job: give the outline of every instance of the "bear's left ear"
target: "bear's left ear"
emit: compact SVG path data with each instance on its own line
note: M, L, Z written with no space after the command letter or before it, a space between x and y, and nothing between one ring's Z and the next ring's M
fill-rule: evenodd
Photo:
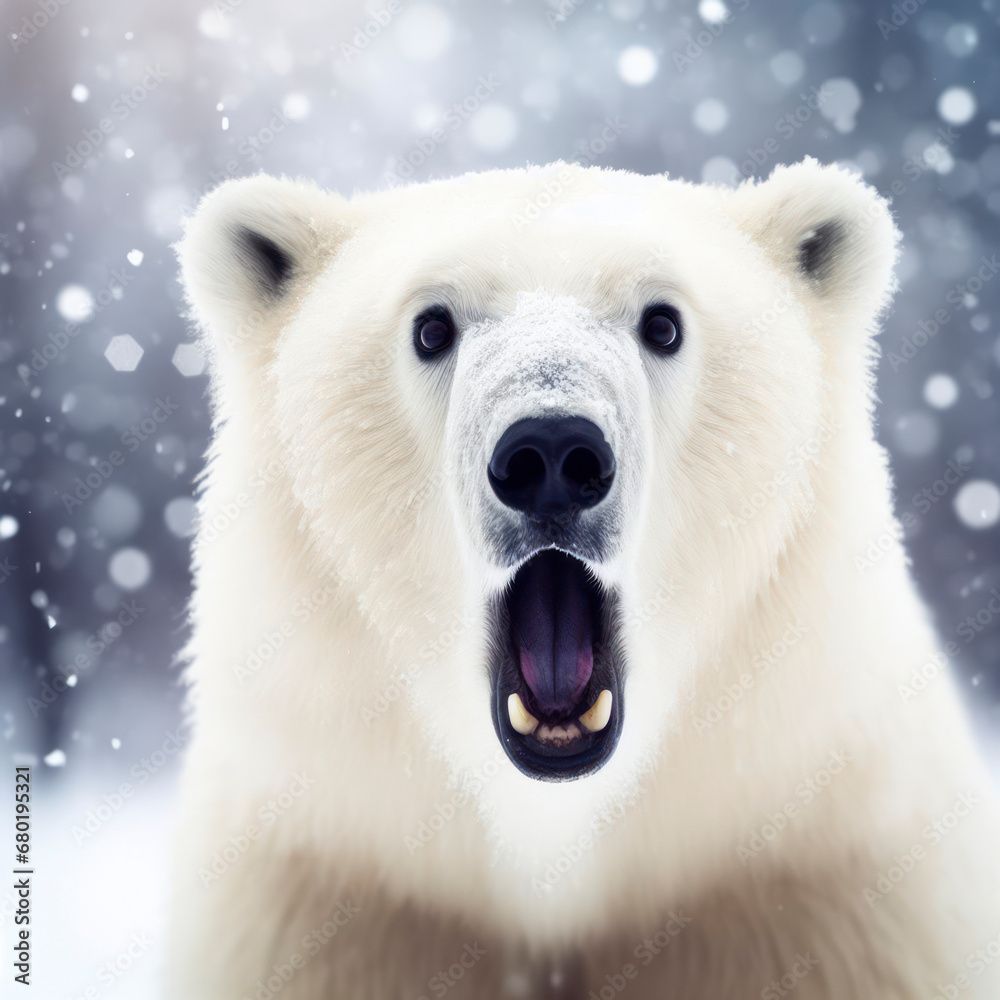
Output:
M269 357L272 344L310 279L318 273L352 232L350 203L309 183L258 175L226 182L204 197L187 223L183 237L176 248L181 267L181 279L193 314L204 334L216 378L224 377L228 370Z
M785 275L799 283L806 295L816 297L820 325L849 323L867 328L886 304L894 288L893 269L897 253L898 235L886 201L872 188L838 165L824 166L810 158L794 165L777 167L765 183L746 183L732 193L731 212L739 226L757 242Z

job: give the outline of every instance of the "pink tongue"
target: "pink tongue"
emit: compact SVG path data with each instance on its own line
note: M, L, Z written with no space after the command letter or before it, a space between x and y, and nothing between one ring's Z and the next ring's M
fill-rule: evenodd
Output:
M590 678L593 667L592 650L579 650L573 671L563 671L564 677L557 676L558 666L550 660L541 670L530 652L522 647L520 651L520 664L523 677L534 695L538 706L546 715L564 715L569 713L577 702Z
M593 623L584 567L576 561L555 553L546 552L539 555L522 569L515 583L510 603L513 633L523 679L533 694L536 706L544 715L555 717L568 715L577 703L591 676L593 669Z

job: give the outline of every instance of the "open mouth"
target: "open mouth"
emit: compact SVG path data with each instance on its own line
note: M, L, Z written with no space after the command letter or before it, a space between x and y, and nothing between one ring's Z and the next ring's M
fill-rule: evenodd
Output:
M541 780L570 780L597 771L612 755L620 737L623 718L622 658L615 634L615 595L602 590L581 560L553 548L537 553L521 566L508 589L495 604L492 712L498 736L511 761L525 774Z

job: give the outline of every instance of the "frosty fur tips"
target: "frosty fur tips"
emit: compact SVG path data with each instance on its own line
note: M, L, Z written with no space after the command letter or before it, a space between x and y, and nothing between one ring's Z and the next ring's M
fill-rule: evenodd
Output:
M564 164L467 176L344 199L307 184L261 177L226 183L203 200L178 247L186 293L212 362L215 436L201 498L188 678L193 716L176 850L169 997L182 1000L516 997L861 1000L1000 997L999 811L945 669L926 673L919 697L901 699L897 690L942 653L912 584L893 516L887 458L872 436L874 331L891 289L897 238L886 203L846 171L808 161L731 189ZM856 558L881 538L879 559L859 574Z

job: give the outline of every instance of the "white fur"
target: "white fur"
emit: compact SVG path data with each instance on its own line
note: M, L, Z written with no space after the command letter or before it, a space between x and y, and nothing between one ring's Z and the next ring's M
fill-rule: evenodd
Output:
M282 989L281 998L420 996L474 937L488 950L451 996L543 995L556 968L589 995L630 961L639 967L627 996L758 997L807 950L820 961L794 988L800 1000L927 1000L964 970L972 983L960 995L985 1000L1000 996L1000 962L972 977L965 956L1000 936L997 809L945 671L905 702L898 689L938 648L897 543L864 574L854 561L894 524L886 457L872 436L872 332L890 290L896 238L886 204L845 172L809 161L734 191L568 165L481 174L342 200L308 185L262 177L227 183L203 201L178 248L190 304L213 355L216 432L200 508L189 676L195 733L187 764L176 879L171 995L186 1000L246 997L350 896L362 912ZM575 412L601 425L618 458L610 557L592 570L622 593L628 667L623 738L611 761L595 775L560 785L529 780L504 758L490 719L484 602L512 577L491 549L486 528L508 516L488 491L484 466L501 431L521 415ZM262 296L232 246L234 224L265 233L296 261L282 296ZM411 320L427 303L449 302L462 331L456 357L428 367L411 350ZM652 357L634 333L644 304L665 299L683 313L686 342L674 357ZM819 278L798 272L798 247L809 231L833 219L845 237ZM927 857L873 906L862 892L917 843ZM679 908L693 920L647 968L635 950ZM800 806L781 833L751 860L737 850L788 802ZM207 887L197 873L256 821L261 834ZM937 846L923 832L966 791L980 802ZM257 811L303 771L316 782L274 823ZM798 790L837 754L848 761L807 805ZM799 636L766 674L752 664L794 625ZM711 726L700 721L732 691L742 694ZM274 647L259 670L245 669L249 652ZM441 830L423 827L456 796ZM547 186L553 204L528 221Z

